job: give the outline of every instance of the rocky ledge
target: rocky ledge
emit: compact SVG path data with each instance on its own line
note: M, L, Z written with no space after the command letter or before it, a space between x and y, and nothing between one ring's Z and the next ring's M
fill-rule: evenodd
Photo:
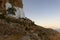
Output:
M21 18L17 19L12 17L7 17L3 19L0 19L0 40L60 40L60 33L52 29L48 28L44 28L41 26L36 25L34 22L27 18Z

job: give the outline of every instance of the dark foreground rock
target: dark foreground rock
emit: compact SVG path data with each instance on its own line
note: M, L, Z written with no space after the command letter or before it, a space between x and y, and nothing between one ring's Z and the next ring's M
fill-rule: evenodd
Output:
M5 19L0 19L0 40L60 40L60 33L52 29L44 28L41 26L37 26L39 25L34 24L34 22L27 18L22 18L18 19L10 17L6 17Z

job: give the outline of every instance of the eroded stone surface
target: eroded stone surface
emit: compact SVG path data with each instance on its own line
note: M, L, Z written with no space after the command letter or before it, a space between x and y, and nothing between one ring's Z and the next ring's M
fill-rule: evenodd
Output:
M0 10L3 15L6 15L7 13L7 16L12 16L18 18L25 18L25 15L23 9L23 5L22 0L0 0L0 6L1 4L0 9ZM12 15L12 13L8 11L6 11L10 8L12 8L12 6L16 9L15 14L16 15ZM10 14L9 15L9 13L10 13Z
M12 17L8 17L4 19L0 19L0 40L60 40L60 33L52 29L44 28L41 26L37 26L39 25L34 24L34 22L27 18L23 18L17 19ZM6 19L7 19L7 20L6 21ZM9 21L9 22L8 23L8 21Z

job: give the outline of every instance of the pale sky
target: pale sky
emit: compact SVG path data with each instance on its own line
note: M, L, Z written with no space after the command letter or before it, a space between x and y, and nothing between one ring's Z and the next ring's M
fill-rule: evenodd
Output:
M60 26L60 0L23 0L24 6L24 8L25 16L29 18L34 21L37 25L43 26L47 28L51 28L56 29L58 28L59 30Z

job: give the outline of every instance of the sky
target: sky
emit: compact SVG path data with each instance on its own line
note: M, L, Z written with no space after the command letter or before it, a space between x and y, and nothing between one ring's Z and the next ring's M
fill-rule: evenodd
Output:
M45 27L45 28L49 28L58 29L60 28L60 0L23 0L24 8L24 10L25 16L29 18L35 22L35 24Z

